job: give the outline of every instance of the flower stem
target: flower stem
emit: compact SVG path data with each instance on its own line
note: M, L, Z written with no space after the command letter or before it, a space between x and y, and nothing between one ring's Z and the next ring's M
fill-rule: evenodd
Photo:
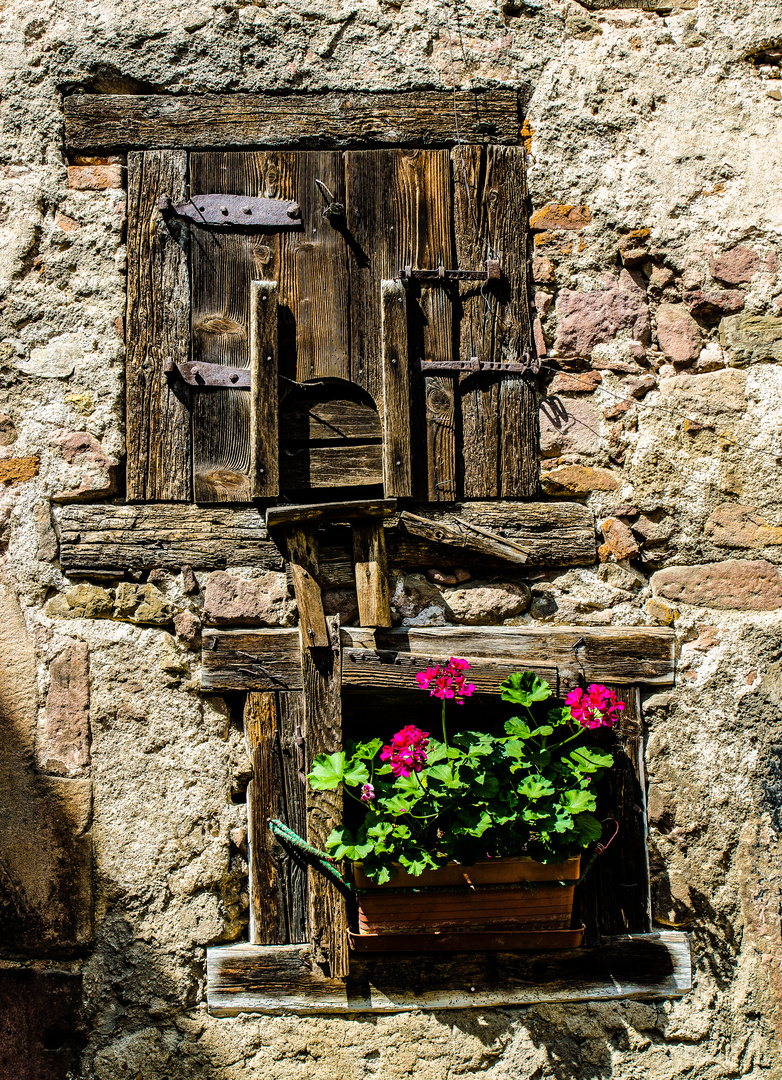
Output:
M448 759L448 749L449 749L447 736L446 723L446 703L444 698L442 704L442 711L441 715L442 721L442 726L443 740L446 750L446 762Z

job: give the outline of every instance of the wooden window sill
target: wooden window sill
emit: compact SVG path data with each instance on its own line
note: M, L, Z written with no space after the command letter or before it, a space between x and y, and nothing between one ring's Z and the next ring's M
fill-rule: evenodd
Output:
M265 1014L312 1014L389 1013L423 1010L516 1006L566 1002L672 998L684 996L692 988L690 946L686 933L668 931L604 938L601 947L549 953L466 953L351 956L348 979L330 978L314 963L309 945L267 946L240 944L207 949L207 999L209 1012L217 1017L249 1012Z

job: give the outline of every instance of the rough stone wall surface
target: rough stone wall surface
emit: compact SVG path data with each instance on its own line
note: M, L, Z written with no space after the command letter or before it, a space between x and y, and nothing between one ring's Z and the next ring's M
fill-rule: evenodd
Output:
M88 1080L417 1077L694 1078L782 1077L781 810L782 410L781 0L588 0L369 0L171 1L164 9L146 0L5 0L0 28L3 98L0 149L0 710L0 802L2 963L10 969L51 966L84 978L84 1052L71 1075ZM673 625L680 647L677 686L645 700L655 922L691 931L697 986L684 1000L349 1018L209 1018L204 1005L204 949L240 937L247 921L245 806L232 800L250 775L235 703L198 695L197 645L201 621L289 625L294 615L283 577L235 567L199 580L160 571L148 579L90 583L65 577L59 566L51 503L114 495L123 458L124 162L65 160L60 95L78 88L100 92L206 92L462 86L503 85L523 89L533 222L538 344L544 360L541 426L544 492L587 501L602 527L599 561L592 566L452 583L397 573L393 588L398 621ZM30 1003L12 1030L27 1030ZM334 594L333 610L354 603Z

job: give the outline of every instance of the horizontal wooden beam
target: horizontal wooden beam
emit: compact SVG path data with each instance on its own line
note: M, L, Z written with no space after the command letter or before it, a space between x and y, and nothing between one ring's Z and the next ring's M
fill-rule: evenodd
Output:
M75 94L64 99L66 150L89 151L123 148L168 148L199 149L259 146L279 147L450 146L458 141L453 112L458 111L460 140L469 143L498 143L512 145L520 143L518 91L510 89L456 91L428 90L368 93L348 92L268 94L142 95Z
M315 525L328 522L343 522L390 517L396 509L396 499L363 500L310 504L292 504L267 508L266 514L266 524L269 529L294 524L306 524Z
M177 504L117 505L99 503L67 505L54 511L60 538L60 557L63 570L85 576L148 570L157 567L178 568L183 565L206 569L222 569L228 566L255 566L267 569L282 569L282 554L267 532L262 511L252 508L202 507ZM577 503L468 502L444 511L428 505L417 507L428 519L458 528L457 517L504 537L529 551L529 565L584 565L596 561L595 526L591 512ZM389 564L411 570L458 566L508 570L508 563L457 545L433 542L411 535L399 526L401 515L396 513L384 520ZM330 588L349 586L354 583L350 542L331 543L327 531L320 539L321 587Z
M693 988L688 936L677 931L606 938L598 948L542 953L423 953L408 955L352 955L347 979L328 978L314 962L308 946L255 946L244 944L207 949L207 1001L210 1014L224 1016L247 1012L266 1014L381 1013L634 999L648 1000L681 997Z
M557 694L585 680L608 683L616 686L640 684L671 685L674 677L675 639L669 628L631 627L601 628L525 627L418 627L393 629L343 628L340 635L343 649L343 684L353 687L415 689L415 671L454 655L471 658L477 678L473 679L483 693L497 692L498 686L511 672L522 669L539 670ZM299 633L295 630L249 630L239 631L204 631L202 682L203 691L301 689Z

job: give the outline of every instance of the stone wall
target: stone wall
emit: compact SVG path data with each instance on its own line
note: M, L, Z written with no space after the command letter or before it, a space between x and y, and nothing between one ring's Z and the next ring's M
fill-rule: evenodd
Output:
M782 0L449 0L196 2L6 0L0 32L3 94L0 154L0 762L0 1007L15 1050L0 1052L0 1076L156 1080L190 1077L441 1078L460 1076L582 1078L782 1076L782 965L780 841L782 702L782 201L779 196ZM235 800L250 775L235 702L198 695L198 635L203 622L288 625L296 618L283 576L237 567L203 576L154 571L142 580L69 580L59 567L55 508L64 502L122 496L125 174L122 159L65 160L60 96L77 88L111 94L460 86L504 85L523 89L535 247L536 341L543 358L541 445L544 492L587 502L600 526L599 560L593 566L451 583L397 573L393 600L400 621L673 625L679 645L677 686L645 700L655 922L691 931L697 986L681 1001L329 1019L209 1018L203 1001L205 948L241 937L247 920L245 805ZM351 597L337 594L329 603L348 614Z

